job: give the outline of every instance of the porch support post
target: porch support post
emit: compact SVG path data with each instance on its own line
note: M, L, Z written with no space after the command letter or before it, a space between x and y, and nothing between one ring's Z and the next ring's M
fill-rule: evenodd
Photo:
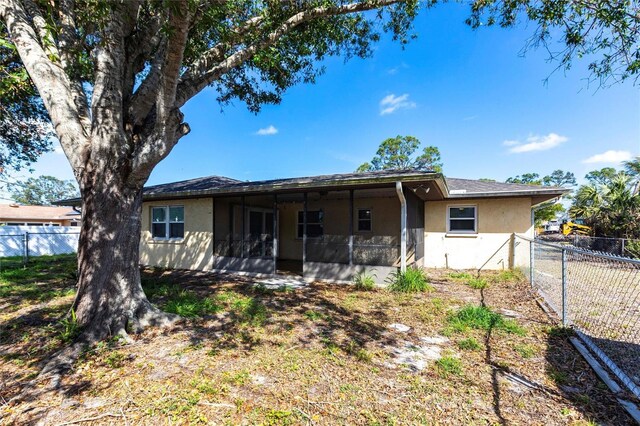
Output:
M245 197L244 194L241 198L241 204L242 218L241 223L242 221L241 242L241 258L245 258L245 232L246 232L245 228L246 224L245 203Z
M307 243L307 215L308 207L307 203L308 195L305 191L304 195L303 210L303 251L302 255L303 267L303 276L304 274L304 265L306 261Z
M401 243L400 256L401 272L405 272L407 267L406 263L407 243L407 204L406 199L403 193L402 182L398 181L396 184L396 191L398 195L401 204L400 217L401 227L400 231Z
M215 230L216 222L216 201L215 197L212 197L212 265L211 269L215 269L216 249L216 234Z
M277 272L278 243L278 236L277 205L277 194L274 194L273 207L273 225L272 227L273 231L272 240L273 248L272 246L273 260L273 274L275 275Z
M352 188L349 192L349 237L348 241L349 259L349 265L352 266L353 262L354 234L353 236L354 228L354 191Z

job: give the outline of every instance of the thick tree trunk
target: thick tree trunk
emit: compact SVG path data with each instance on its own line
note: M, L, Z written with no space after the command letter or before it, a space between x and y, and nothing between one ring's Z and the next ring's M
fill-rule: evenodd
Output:
M139 246L141 234L141 215L142 193L141 189L120 188L115 183L106 187L98 188L88 185L83 191L83 200L82 211L83 215L78 254L78 292L73 306L79 324L82 328L84 341L94 341L115 335L125 335L129 332L138 332L147 325L168 325L177 320L177 316L164 313L150 304L141 287L139 263Z

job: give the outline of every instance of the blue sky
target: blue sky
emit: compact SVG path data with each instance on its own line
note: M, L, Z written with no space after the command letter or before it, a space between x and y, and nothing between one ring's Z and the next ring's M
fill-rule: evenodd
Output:
M381 140L398 135L414 135L426 145L438 146L442 154L445 174L452 177L505 179L518 174L534 172L544 175L556 169L572 170L579 179L590 170L619 165L620 159L640 154L640 91L630 81L605 88L586 82L588 61L576 61L570 72L554 71L556 64L547 62L544 51L531 51L524 58L519 54L534 29L523 26L514 29L484 28L474 32L463 23L468 13L462 4L445 4L421 14L415 23L418 38L403 50L387 36L377 46L373 57L367 60L332 58L325 62L326 72L315 85L299 85L289 90L280 105L266 106L258 116L248 112L241 101L221 109L211 88L203 92L185 106L184 111L192 131L153 172L148 184L154 184L216 174L246 180L350 172L372 158ZM68 179L72 174L62 153L44 155L35 167L35 175L49 174Z

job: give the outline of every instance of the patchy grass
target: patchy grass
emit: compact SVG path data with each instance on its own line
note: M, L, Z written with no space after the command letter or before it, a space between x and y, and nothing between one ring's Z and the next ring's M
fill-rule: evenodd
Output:
M0 404L0 416L6 424L57 424L95 417L94 424L432 424L434 412L444 424L528 424L533 419L544 419L546 424L619 424L632 423L566 340L570 332L552 325L530 296L528 286L514 281L502 282L487 274L481 277L491 284L481 294L486 307L480 307L480 294L465 283L469 278L448 277L449 271L429 271L432 292L358 291L352 286L315 283L304 289L271 290L254 286L252 280L191 271L143 270L143 286L152 303L165 310L171 310L191 319L171 329L151 329L133 337L132 345L117 337L88 347L69 375L62 379L59 391L51 392L45 390L35 399ZM0 317L0 402L20 393L37 374L42 363L73 337L73 317L65 317L72 299L74 258L34 265L34 271L16 272L3 277ZM421 370L397 360L398 349L415 348L416 353L435 339L443 357L428 361ZM519 390L499 374L505 370L539 384L544 390ZM516 323L497 314L502 309L516 310L521 316ZM405 334L388 328L395 322L412 328ZM41 301L34 292L56 291ZM444 329L454 338L449 342L439 336ZM564 392L566 386L577 391Z
M506 319L501 315L484 306L467 305L456 312L448 316L448 325L449 335L451 332L458 333L466 333L469 329L490 330L494 329L521 335L526 334L526 331L514 320Z
M466 284L471 288L480 290L485 289L488 285L488 281L482 278L473 278L468 280L467 279Z
M415 292L429 292L435 290L429 283L425 271L421 268L408 267L404 273L398 270L387 279L389 283L388 287L391 291L408 293Z
M476 351L481 349L482 347L478 341L474 338L473 337L469 337L461 340L457 342L457 346L461 349L467 351Z
M463 372L462 362L457 358L450 355L446 355L441 358L437 360L435 364L438 370L438 374L445 378L451 375L461 376Z
M455 280L470 280L474 278L472 274L468 272L451 272L447 274L448 278Z

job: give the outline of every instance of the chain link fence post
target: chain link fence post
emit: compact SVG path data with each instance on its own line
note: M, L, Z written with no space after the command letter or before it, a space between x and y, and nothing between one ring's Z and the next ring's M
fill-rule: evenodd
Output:
M23 235L23 265L26 266L28 262L29 258L29 232L25 232Z
M534 278L535 272L534 274L535 253L535 245L534 241L529 241L530 247L530 268L529 272L530 278L530 284L533 288L534 286Z
M567 255L567 251L563 248L561 253L562 261L562 295L562 321L563 327L568 327L567 306Z

